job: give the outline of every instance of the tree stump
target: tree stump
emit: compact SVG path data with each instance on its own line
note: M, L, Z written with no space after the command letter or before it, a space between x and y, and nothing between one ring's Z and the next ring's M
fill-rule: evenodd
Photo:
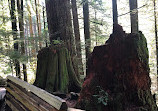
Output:
M87 110L94 111L157 111L157 107L153 97L150 90L151 82L149 75L148 54L147 44L144 36L141 31L137 34L127 34L123 31L122 26L116 25L113 33L105 44L105 45L95 47L88 61L88 73L84 82L80 95L78 106Z
M71 57L66 47L62 45L52 45L52 46L41 49L38 53L37 59L38 58L37 64L36 79L34 85L36 85L36 86L46 90L47 91L51 93L56 92L64 93L73 92L79 92L81 87L80 83L74 71L71 60Z

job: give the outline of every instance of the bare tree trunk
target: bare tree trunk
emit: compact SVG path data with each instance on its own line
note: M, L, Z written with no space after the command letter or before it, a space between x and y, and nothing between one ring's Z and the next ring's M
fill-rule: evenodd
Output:
M36 57L36 52L37 48L36 50L34 46L35 46L35 40L36 40L33 33L33 27L32 14L30 8L29 4L28 6L27 4L27 9L29 13L28 15L29 19L29 28L31 41L29 44L32 46L31 49L31 56Z
M26 19L25 21L25 25L24 28L25 26L24 31L25 29L24 34L25 32L24 36L25 42L24 40L25 44L25 52L26 56L29 56L29 51L28 46L29 42L28 44L29 31L29 23ZM26 6L27 6L27 5L26 4Z
M96 47L98 44L98 40L97 35L98 37L97 30L97 24L95 23L95 28L94 26L95 30L95 41L96 39L95 43L96 41ZM97 20L97 13L96 9L94 9L95 17L95 22Z
M87 61L90 54L91 43L90 36L90 30L89 15L89 7L88 0L83 0L83 10L84 24L84 31L85 43L86 47L85 45L86 55L86 61Z
M72 48L71 50L71 45L74 45L70 43L73 43L71 42L73 37L72 32L72 24L71 20L70 5L70 1L68 0L64 0L63 2L60 0L61 1L55 0L52 1L54 2L48 1L46 3L46 7L48 26L50 38L50 43L53 44L53 40L60 40L65 41L70 52L71 52ZM50 12L55 12L53 13ZM57 6L59 7L56 7Z
M80 64L78 64L79 68L79 73L83 75L84 74L83 69L82 57L81 46L80 33L78 19L78 14L77 9L76 0L71 0L72 5L72 9L73 21L74 31L75 37L75 41L77 53L77 56L78 60L76 61Z
M156 13L157 8L156 8L156 0L153 0L153 5L154 5L154 22L155 22L156 60L157 60L157 74L158 74L158 34L157 34L157 13ZM158 78L157 78L157 82L158 82ZM158 83L157 83L158 84ZM157 86L158 87L158 86Z
M15 0L11 0L11 6L10 15L11 13L12 26L13 36L14 40L17 40L17 21L15 13ZM20 71L20 64L18 60L16 58L15 60L14 63L15 61L15 66L16 76L20 78L21 78ZM14 45L14 50L18 52L18 48L19 46L18 42L15 42Z
M41 39L41 28L40 15L38 10L39 2L39 0L38 1L36 0L35 1L35 6L36 12L37 26L38 31L38 35ZM39 41L39 46L40 50L42 48L42 44L40 39Z
M18 17L19 21L20 36L20 38L24 39L24 20L23 22L24 18L23 20L23 0L17 0L18 16L19 15ZM23 69L24 81L27 81L27 73L26 64L23 63L22 66L23 64ZM25 49L24 44L24 40L23 41L22 43L21 41L21 54L24 55L25 55Z
M131 33L138 33L139 28L138 27L138 13L137 4L137 0L129 0L130 9L131 13L130 12L131 24Z
M45 14L45 7L43 5L43 23L44 29L45 39L45 43L46 47L48 47L48 43L47 34L45 33L46 27Z
M113 11L113 32L115 29L115 25L118 24L118 18L117 5L117 0L112 0L112 5L113 9L112 7Z
M70 0L66 0L61 3L61 1L53 0L53 2L50 2L46 4L47 16L48 26L50 38L50 43L53 44L54 44L54 40L64 41L66 43L67 47L70 52L72 57L72 62L76 55L75 46L74 42L75 43L73 35L72 25L70 9L71 8L70 5ZM52 12L57 12L55 13L50 13ZM56 7L57 6L59 7Z

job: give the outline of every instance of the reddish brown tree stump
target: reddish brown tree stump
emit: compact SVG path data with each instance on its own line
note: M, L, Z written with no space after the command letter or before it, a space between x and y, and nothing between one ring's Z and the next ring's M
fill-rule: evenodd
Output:
M82 108L92 111L157 111L157 107L153 97L150 90L151 83L149 75L148 54L147 44L144 35L140 32L137 34L127 34L123 31L122 27L118 25L115 29L113 33L105 44L105 45L95 47L88 62L88 73L83 85L83 87L80 96L79 103L78 105Z

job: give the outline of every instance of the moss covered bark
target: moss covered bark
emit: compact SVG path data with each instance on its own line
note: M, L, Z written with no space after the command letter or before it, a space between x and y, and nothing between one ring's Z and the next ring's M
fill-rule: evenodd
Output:
M78 92L80 91L81 85L74 71L72 64L70 55L67 49L62 45L58 45L54 46L51 46L47 48L45 48L39 51L37 64L36 79L34 85L46 90L51 93L56 92L58 92L67 93L71 91Z
M81 92L79 102L79 106L88 110L95 111L157 111L157 107L153 97L150 90L151 83L149 75L148 52L146 40L143 34L140 32L137 34L127 34L123 31L121 26L116 26L115 30L108 40L105 45L95 47L92 53L92 55L88 61L88 73ZM103 91L95 92L98 86L102 88ZM106 96L99 92L107 93ZM100 106L99 108L98 110L98 106Z

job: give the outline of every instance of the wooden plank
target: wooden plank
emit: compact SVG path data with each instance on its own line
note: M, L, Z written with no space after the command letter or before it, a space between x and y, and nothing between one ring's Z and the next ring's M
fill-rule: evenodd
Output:
M14 106L9 100L6 100L6 104L14 111L19 111L16 106L15 108L15 104Z
M62 99L49 93L42 89L38 88L37 87L30 84L17 78L10 76L8 76L7 79L12 81L22 87L26 89L26 90L31 92L36 95L40 98L47 102L54 107L59 110L67 110L67 108L68 108L66 103L65 100Z
M27 103L27 99L23 98L18 94L14 92L14 91L7 87L8 88L6 88L9 93L16 98L19 102L24 103L26 104L22 104L29 109L31 111L38 111L38 109L33 106L33 105L28 102Z
M6 84L11 88L13 88L14 92L18 94L19 96L20 94L20 97L25 99L25 102L21 104L26 104L26 102L32 105L32 107L34 107L40 111L48 111L45 107L40 105L37 101L32 98L31 98L25 93L18 88L17 89L16 85L14 85L9 82ZM13 96L14 96L14 95L13 94Z
M9 101L5 103L13 110L14 111L14 110L19 111L28 111L28 109L17 100L13 97L15 96L13 96L8 93L6 95L6 101Z

